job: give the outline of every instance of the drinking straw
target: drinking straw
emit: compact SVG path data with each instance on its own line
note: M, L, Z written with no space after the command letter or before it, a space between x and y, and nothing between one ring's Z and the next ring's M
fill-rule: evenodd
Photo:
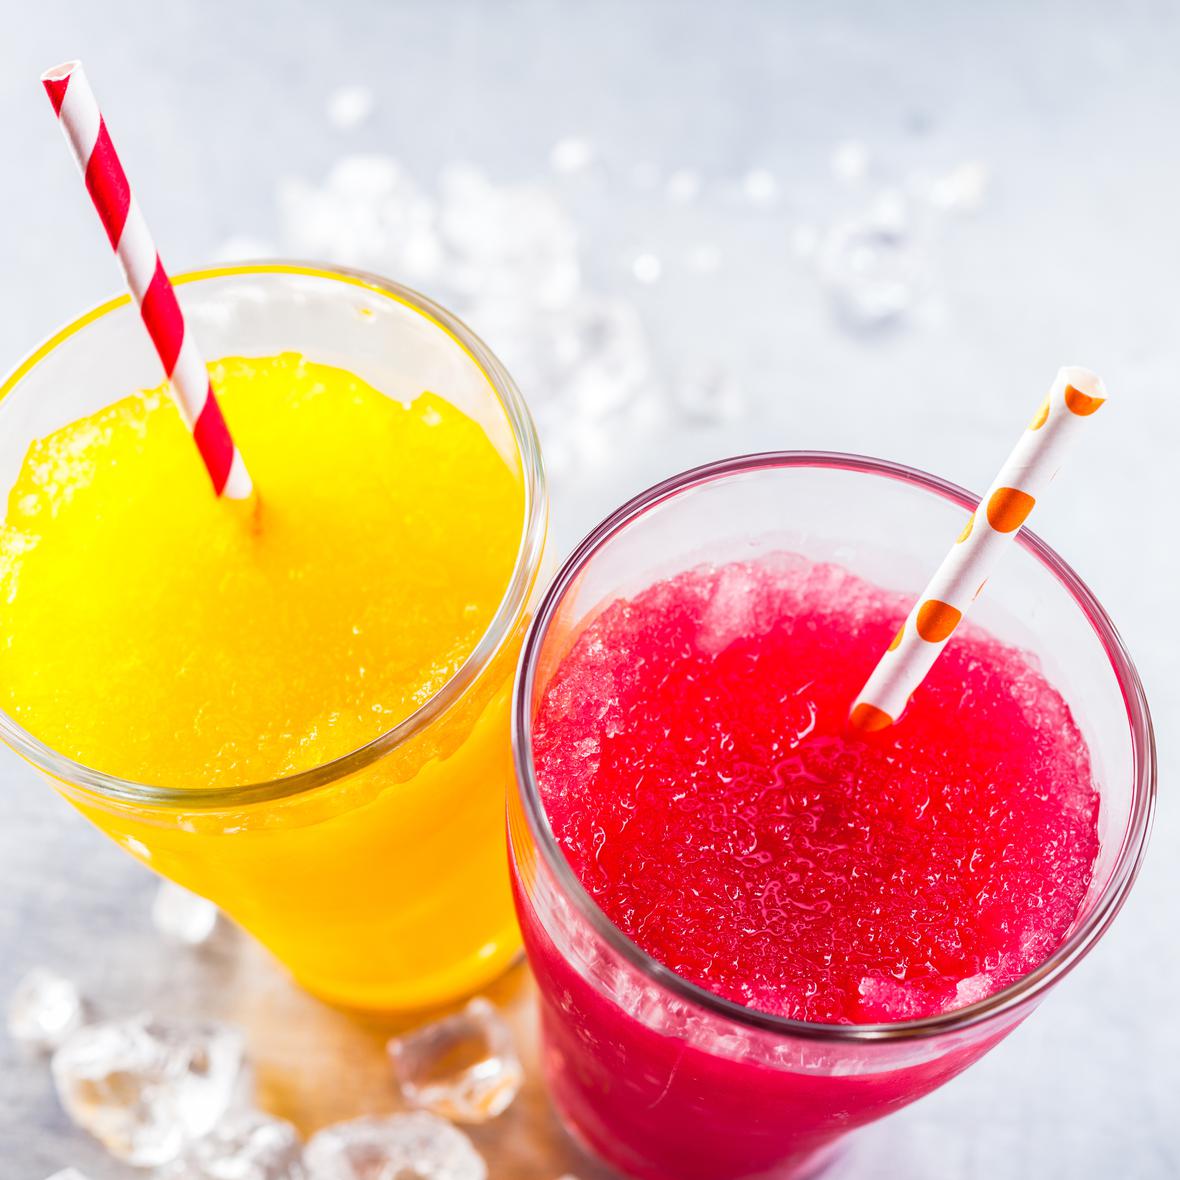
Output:
M74 60L44 72L41 79L124 274L185 421L193 437L217 495L236 500L247 500L253 492L252 480L233 441L212 388L206 365L192 333L187 330L179 303L121 163L81 63Z
M1102 379L1086 368L1072 366L1061 368L1047 396L958 537L918 599L859 694L851 712L851 724L864 731L881 730L893 724L931 668L1012 540L1057 472L1065 452L1084 420L1095 413L1107 398Z

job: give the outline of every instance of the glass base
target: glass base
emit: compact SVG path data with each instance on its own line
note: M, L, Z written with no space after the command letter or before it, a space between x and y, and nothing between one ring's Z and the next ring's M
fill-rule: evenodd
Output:
M783 1165L781 1169L760 1170L756 1175L736 1172L722 1172L709 1176L707 1180L817 1180L843 1159L849 1150L855 1131L848 1131L803 1157ZM586 1136L565 1109L556 1094L550 1089L551 1103L562 1130L580 1152L608 1169L610 1174L622 1180L685 1180L684 1175L657 1168L623 1168L618 1160L612 1158L609 1148L601 1149ZM706 1180L704 1176L693 1180Z

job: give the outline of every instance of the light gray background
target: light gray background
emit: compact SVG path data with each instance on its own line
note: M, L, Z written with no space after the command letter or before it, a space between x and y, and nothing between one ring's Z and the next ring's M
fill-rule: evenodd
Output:
M0 368L7 369L56 325L115 290L117 278L37 83L40 70L66 57L84 56L170 267L206 261L230 234L273 235L278 177L318 178L345 151L389 151L426 182L450 159L467 158L500 182L547 174L550 145L566 134L585 135L606 162L599 188L568 193L593 281L637 301L667 373L685 353L721 367L740 385L746 412L725 424L685 424L615 439L612 463L567 474L558 484L557 535L562 548L626 494L692 461L770 446L848 449L890 456L981 489L1060 362L1088 363L1106 376L1113 403L1036 525L1081 571L1119 623L1143 674L1159 728L1163 795L1145 872L1114 930L1027 1024L960 1080L862 1135L842 1174L870 1178L1161 1178L1180 1172L1180 1033L1174 1005L1179 972L1180 812L1173 799L1178 682L1174 453L1178 428L1176 342L1180 335L1180 180L1175 131L1180 115L1180 9L1170 4L837 5L637 3L128 3L7 4L0 47ZM245 1019L263 1062L264 1097L304 1125L391 1103L379 1062L379 1030L295 997L245 940L225 934L205 956L182 955L160 944L146 920L152 881L9 757L0 762L0 995L32 964L49 963L79 977L108 1012L148 1003ZM983 161L992 180L977 214L951 220L922 246L929 272L922 306L890 331L856 335L840 326L811 270L789 246L798 224L822 224L863 198L832 181L831 149L850 136L871 148L878 187L911 170ZM101 1178L123 1175L64 1121L42 1068L0 1044L0 1177L35 1179L73 1161ZM639 290L626 269L635 253L696 239L720 246L724 264L708 279L668 264L661 282ZM709 187L691 212L674 214L626 180L636 163L699 169ZM325 117L326 96L348 81L363 80L378 96L372 119L346 135ZM544 1179L579 1163L552 1147L522 1148L496 1174ZM749 167L776 174L784 193L773 209L756 211L725 195ZM310 1098L309 1071L354 1107ZM535 1093L511 1132L546 1120Z

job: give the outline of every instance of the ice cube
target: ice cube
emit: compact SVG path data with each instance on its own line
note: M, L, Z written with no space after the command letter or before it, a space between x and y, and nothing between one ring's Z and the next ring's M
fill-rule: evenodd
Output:
M575 226L550 189L538 184L496 185L473 165L456 162L445 167L440 177L439 230L451 257L447 278L461 297L526 300L539 308L559 308L570 302L581 282Z
M327 1127L312 1137L305 1150L304 1160L309 1180L487 1180L487 1166L466 1135L444 1120L425 1111L381 1117L365 1117Z
M52 1073L61 1104L72 1119L99 1140L116 1157L137 1166L158 1166L173 1159L192 1141L210 1132L227 1111L239 1088L245 1067L244 1039L237 1030L210 1023L189 1024L142 1016L119 1021L94 1024L75 1032L53 1055Z
M279 184L280 251L297 256L318 256L427 284L485 337L532 399L551 471L587 469L610 458L623 431L654 435L666 421L664 382L659 378L639 310L627 299L603 296L589 289L583 272L578 227L561 198L566 186L550 175L528 184L501 184L470 163L456 159L442 168L436 189L427 189L394 160L385 155L352 155L338 161L321 181L288 178ZM664 256L642 241L621 262L639 285L657 283L683 251ZM588 141L569 134L554 145L550 164L562 175L582 172L598 163L598 153ZM687 267L701 274L713 273L720 264L720 249L707 243L688 255ZM686 199L701 177L684 169L670 183L671 199ZM663 172L654 166L642 170L653 188L663 186Z
M339 130L349 130L359 125L370 115L374 105L374 94L368 87L356 84L339 87L328 99L327 112L330 122Z
M907 233L894 222L871 218L839 223L829 231L819 256L820 274L832 297L838 313L852 327L860 329L874 328L901 319L912 308L921 276L921 259Z
M326 257L349 265L362 265L415 280L432 279L441 263L443 250L436 232L436 206L391 157L374 154L343 157L334 165L321 186L294 179L281 181L278 190L282 248L297 255Z
M674 404L684 417L693 421L712 422L730 420L740 417L744 406L744 400L737 384L730 375L723 370L712 366L700 366L684 370L670 386Z
M649 284L656 283L662 274L662 263L658 256L649 252L643 252L635 257L632 262L631 267L634 278L640 283Z
M47 1180L88 1180L90 1179L77 1169L72 1167L67 1167L51 1175Z
M78 989L70 980L46 968L34 968L22 978L11 996L7 1012L7 1023L10 1034L17 1043L36 1051L48 1051L60 1045L83 1024L83 1004Z
M475 998L460 1012L390 1040L388 1050L401 1091L408 1103L462 1123L482 1123L502 1113L512 1103L523 1081L523 1071L513 1043L512 1032L491 1003L482 998Z
M742 190L745 197L751 204L764 207L773 204L777 199L779 190L778 183L774 175L767 168L757 167L747 172L742 181Z
M564 374L565 395L581 429L587 418L599 418L635 403L652 381L652 362L642 322L634 307L621 300L585 300L568 322L568 330L576 339L580 353L579 362Z
M989 179L987 166L978 161L970 161L960 165L951 171L934 179L930 184L928 196L932 205L948 212L976 212L983 202Z
M182 1155L157 1173L158 1180L303 1180L306 1174L302 1162L302 1147L297 1131L290 1123L255 1110L243 1110L230 1113L208 1134L192 1143Z
M912 218L910 201L902 189L895 187L883 187L873 198L870 205L867 219L870 224L884 233L900 237L910 231Z
M867 173L869 164L869 151L863 141L852 139L837 144L832 153L830 160L833 175L839 180L846 183L857 183L863 179Z
M570 175L583 171L593 162L595 153L592 145L585 139L575 136L566 136L555 143L550 154L550 165L557 174Z
M170 881L161 881L152 906L152 919L157 930L168 937L191 946L199 945L208 940L216 926L218 915L217 907L210 901Z

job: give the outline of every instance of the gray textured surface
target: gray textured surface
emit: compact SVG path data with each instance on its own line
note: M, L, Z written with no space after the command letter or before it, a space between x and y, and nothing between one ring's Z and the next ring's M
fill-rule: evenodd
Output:
M425 177L458 155L505 181L542 173L553 141L573 132L592 140L621 176L638 161L696 168L716 183L681 235L704 235L723 249L725 265L708 281L668 268L661 283L635 291L663 365L690 351L734 374L747 398L747 414L722 426L688 426L617 440L613 464L563 479L557 521L562 546L625 494L690 461L772 445L864 450L927 467L978 489L1062 360L1100 370L1119 402L1036 526L1081 570L1119 623L1144 675L1160 733L1163 796L1145 874L1112 933L1028 1024L959 1081L862 1135L842 1174L870 1179L1058 1180L1122 1175L1158 1180L1180 1173L1180 1026L1172 1016L1179 969L1180 815L1172 794L1180 671L1173 616L1180 563L1174 541L1174 443L1180 423L1175 380L1180 321L1179 173L1173 139L1180 108L1180 11L1165 4L1085 5L856 5L806 11L770 4L232 4L219 0L153 6L79 2L9 8L0 49L0 140L7 166L0 192L0 369L7 367L61 321L112 291L115 277L35 80L40 69L72 54L85 57L171 266L204 261L230 233L272 233L275 179L289 173L316 179L345 150L385 149ZM231 1015L249 1027L268 1103L311 1129L333 1117L391 1105L376 1026L334 1013L295 993L244 939L227 934L206 954L180 954L160 944L147 922L151 880L7 756L0 764L0 995L27 966L44 962L76 975L110 1012L146 1005ZM827 163L833 144L850 135L864 140L888 171L983 160L993 179L981 211L928 242L931 299L926 313L893 331L858 337L843 331L788 243L794 224L825 219L837 198ZM73 1161L103 1180L123 1175L64 1122L43 1069L0 1044L0 1176L37 1178ZM667 208L619 184L605 196L571 195L597 282L627 285L626 259L673 233ZM496 1176L545 1179L580 1163L563 1156L535 1091L499 1137ZM323 111L328 93L351 79L365 79L379 98L372 120L349 134L332 128ZM723 196L724 183L759 165L775 170L786 192L776 209L756 214Z

